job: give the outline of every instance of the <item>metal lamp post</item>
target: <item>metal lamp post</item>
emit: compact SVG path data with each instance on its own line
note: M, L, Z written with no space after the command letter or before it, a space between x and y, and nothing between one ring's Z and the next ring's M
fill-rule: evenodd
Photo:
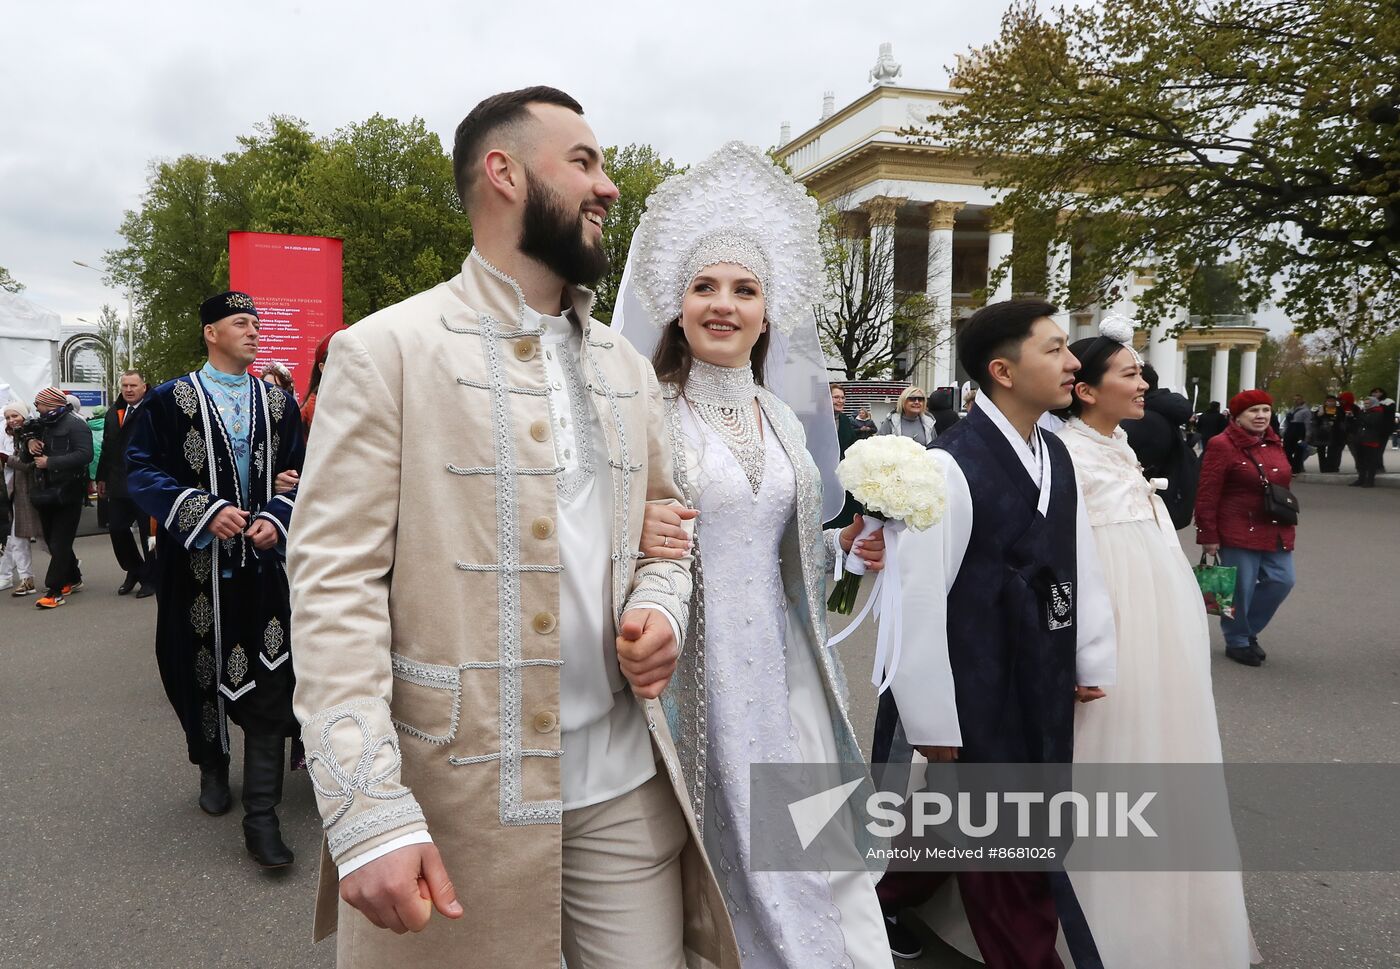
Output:
M125 290L124 294L127 305L126 331L127 369L132 369L134 365L133 354L133 320L131 296L129 290ZM99 268L76 259L71 261L77 266L97 272L105 276L105 272Z

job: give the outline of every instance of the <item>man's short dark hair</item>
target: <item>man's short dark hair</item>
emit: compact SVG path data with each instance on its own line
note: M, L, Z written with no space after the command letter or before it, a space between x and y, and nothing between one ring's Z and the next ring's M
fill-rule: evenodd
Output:
M1141 368L1141 374L1143 379L1148 385L1149 391L1157 390L1159 385L1159 376L1152 364L1144 362Z
M149 383L141 370L137 369L128 369L121 372L120 377L131 376L135 376L139 378L142 383Z
M459 199L465 210L477 164L486 150L489 139L503 128L516 126L529 119L528 107L532 104L553 104L569 109L582 116L583 108L576 100L564 92L553 87L537 85L488 97L475 106L457 127L454 140L453 159L454 178Z
M1052 317L1059 312L1057 305L1041 300L1010 300L987 305L973 314L963 326L957 337L958 360L969 378L985 389L990 389L995 383L988 371L989 363L998 358L1018 359L1021 345L1029 335L1035 321L1044 317Z

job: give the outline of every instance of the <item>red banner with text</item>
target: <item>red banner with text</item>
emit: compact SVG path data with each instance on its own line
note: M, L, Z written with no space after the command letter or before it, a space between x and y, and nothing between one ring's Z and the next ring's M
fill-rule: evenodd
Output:
M229 232L230 288L250 294L257 308L260 322L260 350L251 371L260 375L264 366L272 361L285 365L293 375L298 401L303 401L308 393L317 346L323 338L343 327L342 298L342 243L341 239L254 232Z

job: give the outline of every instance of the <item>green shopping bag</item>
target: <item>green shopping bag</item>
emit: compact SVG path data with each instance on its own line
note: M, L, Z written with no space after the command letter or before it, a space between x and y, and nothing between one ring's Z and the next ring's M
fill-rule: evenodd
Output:
M1237 581L1237 567L1225 566L1219 564L1218 556L1209 556L1215 564L1208 564L1208 557L1204 552L1194 571L1197 581L1203 596L1207 613L1231 619L1235 617L1234 599Z

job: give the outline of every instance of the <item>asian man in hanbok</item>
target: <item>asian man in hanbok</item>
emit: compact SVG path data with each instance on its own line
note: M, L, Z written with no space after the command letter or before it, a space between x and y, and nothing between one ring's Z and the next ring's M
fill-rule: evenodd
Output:
M982 764L1069 764L1073 756L1074 703L1097 700L1114 680L1116 649L1114 618L1073 467L1064 445L1037 424L1046 411L1068 405L1078 365L1048 303L1024 300L991 304L974 314L959 333L958 353L964 369L982 387L975 409L935 442L932 450L947 480L947 510L941 522L924 532L909 532L899 548L899 567L908 580L903 599L903 643L890 691L882 696L874 760L897 760L889 748L904 739L931 761ZM980 955L988 965L1002 969L1061 969L1055 941L1062 928L1077 969L1102 965L1068 877L1058 872L959 871L958 889ZM926 901L942 879L929 872L891 872L878 886L894 949L905 934L897 912Z

